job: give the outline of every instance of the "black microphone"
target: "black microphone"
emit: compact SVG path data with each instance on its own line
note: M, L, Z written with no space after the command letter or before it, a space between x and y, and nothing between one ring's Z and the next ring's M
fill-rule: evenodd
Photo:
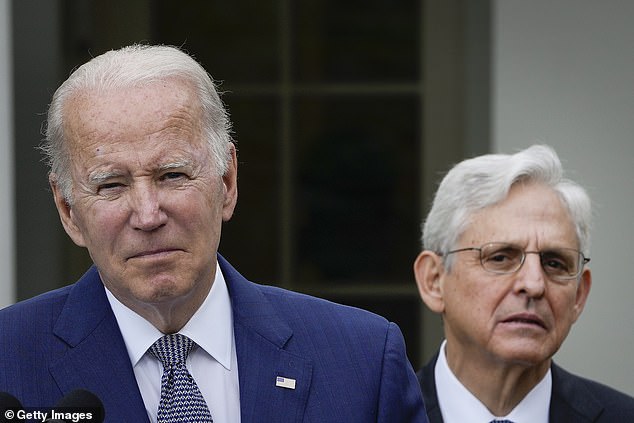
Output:
M105 416L105 411L102 401L96 395L89 391L82 389L76 389L64 396L50 412L51 418L45 421L51 423L103 423Z
M18 418L18 411L23 410L22 405L19 400L12 395L6 392L0 392L0 423L8 423L23 422L26 420L23 418Z

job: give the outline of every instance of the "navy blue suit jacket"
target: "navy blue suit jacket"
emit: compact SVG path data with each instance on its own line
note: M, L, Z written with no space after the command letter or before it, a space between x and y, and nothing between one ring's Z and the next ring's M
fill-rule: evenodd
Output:
M602 384L571 374L553 363L551 367L552 381L552 390L549 413L549 422L556 423L628 423L634 422L634 398L626 395ZM438 354L431 361L420 370L417 374L423 393L430 423L444 423L438 402L434 371Z
M312 422L317 423L350 422L427 422L421 394L413 369L407 359L401 333L396 325L368 312L269 286L258 285L247 281L219 255L220 265L227 283L232 303L239 374L241 422ZM148 419L123 340L97 271L93 266L77 283L16 304L0 311L0 391L8 392L18 398L25 407L51 407L72 390L82 388L95 393L104 403L107 423L143 423ZM296 389L276 388L276 375L296 379Z

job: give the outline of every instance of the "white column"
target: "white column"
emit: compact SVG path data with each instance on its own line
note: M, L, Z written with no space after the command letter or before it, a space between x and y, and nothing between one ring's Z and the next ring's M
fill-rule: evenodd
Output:
M11 51L12 36L11 25L11 0L0 0L0 308L13 303L15 299L16 288L15 273L15 244L14 193L13 126L13 93L11 81L12 58Z
M634 3L630 0L496 0L493 76L494 109L493 120L495 151L511 152L537 140L550 144L558 151L570 177L586 187L594 203L594 223L590 266L593 277L593 284L585 309L555 358L559 364L571 371L603 382L634 395L634 325L632 262L634 255L634 226L631 221L634 202L634 99L633 93L634 57L634 29L631 19L634 14Z

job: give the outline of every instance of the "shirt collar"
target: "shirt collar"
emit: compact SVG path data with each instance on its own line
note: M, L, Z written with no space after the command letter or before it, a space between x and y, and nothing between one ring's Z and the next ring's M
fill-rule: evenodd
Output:
M458 380L449 367L446 358L446 340L442 343L435 369L435 379L439 406L445 423L463 422L467 421L481 423L487 423L495 419L507 419L517 423L534 422L548 423L549 408L552 389L552 377L550 369L544 377L507 416L495 416Z
M225 280L219 265L217 265L214 282L204 302L179 332L191 338L196 344L228 370L231 370L231 356L233 340L233 320L231 303ZM123 337L133 368L155 341L164 335L148 321L122 303L104 286L107 296Z

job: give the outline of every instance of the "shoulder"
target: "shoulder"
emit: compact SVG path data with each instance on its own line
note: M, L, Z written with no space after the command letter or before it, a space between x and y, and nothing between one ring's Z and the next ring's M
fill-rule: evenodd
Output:
M306 307L312 310L319 310L325 312L341 315L357 316L363 318L380 321L387 321L383 317L363 309L334 302L319 297L285 289L274 286L255 284L261 291L267 299L278 304L292 304L302 308Z
M425 382L431 381L433 382L435 378L434 374L439 352L436 352L432 358L422 367L417 371L417 377L422 388L424 383Z
M335 326L341 328L355 329L359 330L387 332L390 324L387 319L374 313L355 307L337 303L321 298L271 286L255 284L281 315L286 316L288 320L298 319L305 322L315 322L322 327Z
M419 369L416 375L422 392L427 413L430 422L442 422L442 416L438 401L435 377L435 368L438 358L439 351L421 368Z
M634 421L634 398L624 393L606 385L571 373L554 364L552 365L553 384L553 401L557 396L561 400L574 404L581 408L587 408L594 402L599 407L603 409L601 413L601 421Z
M3 335L0 339L0 343L5 342L18 342L22 344L33 342L33 338L36 337L35 342L43 341L44 336L51 335L58 320L63 313L72 314L76 320L82 321L84 316L94 315L101 307L106 298L104 294L101 299L96 293L103 292L102 286L97 271L92 267L76 283L59 288L20 302L0 310L0 330Z
M0 391L11 392L15 395L27 395L27 391L34 392L37 388L44 392L51 386L46 383L49 377L48 370L49 359L53 350L59 346L53 333L55 324L68 295L69 288L62 288L15 304L0 310L0 385ZM36 380L39 382L32 386L25 381Z
M5 326L11 323L19 323L20 325L37 324L45 324L56 319L61 311L68 302L79 304L78 309L85 310L87 314L94 309L94 302L96 299L96 294L103 291L101 281L96 268L93 266L86 271L77 282L57 289L46 292L26 300L24 300L0 310L0 326ZM93 301L90 306L86 306L87 301Z
M227 284L235 314L252 321L254 317L276 315L291 326L298 326L293 329L321 329L332 328L380 331L387 332L391 324L384 318L365 310L332 302L324 299L273 286L253 282L248 280L219 255L218 260Z
M46 322L53 322L54 316L58 315L66 300L72 286L66 286L34 297L17 303L0 310L0 329L3 333L3 337L15 331L24 335L24 331L25 327L33 326L40 326Z
M333 396L337 397L332 404L340 402L354 412L371 411L366 416L347 421L384 421L421 422L426 421L421 391L412 368L407 358L404 339L397 325L378 315L361 309L332 302L316 297L268 286L255 285L291 329L292 336L284 349L311 361L313 368L313 392L320 392L320 400L331 402ZM355 385L357 392L350 393L351 384Z

